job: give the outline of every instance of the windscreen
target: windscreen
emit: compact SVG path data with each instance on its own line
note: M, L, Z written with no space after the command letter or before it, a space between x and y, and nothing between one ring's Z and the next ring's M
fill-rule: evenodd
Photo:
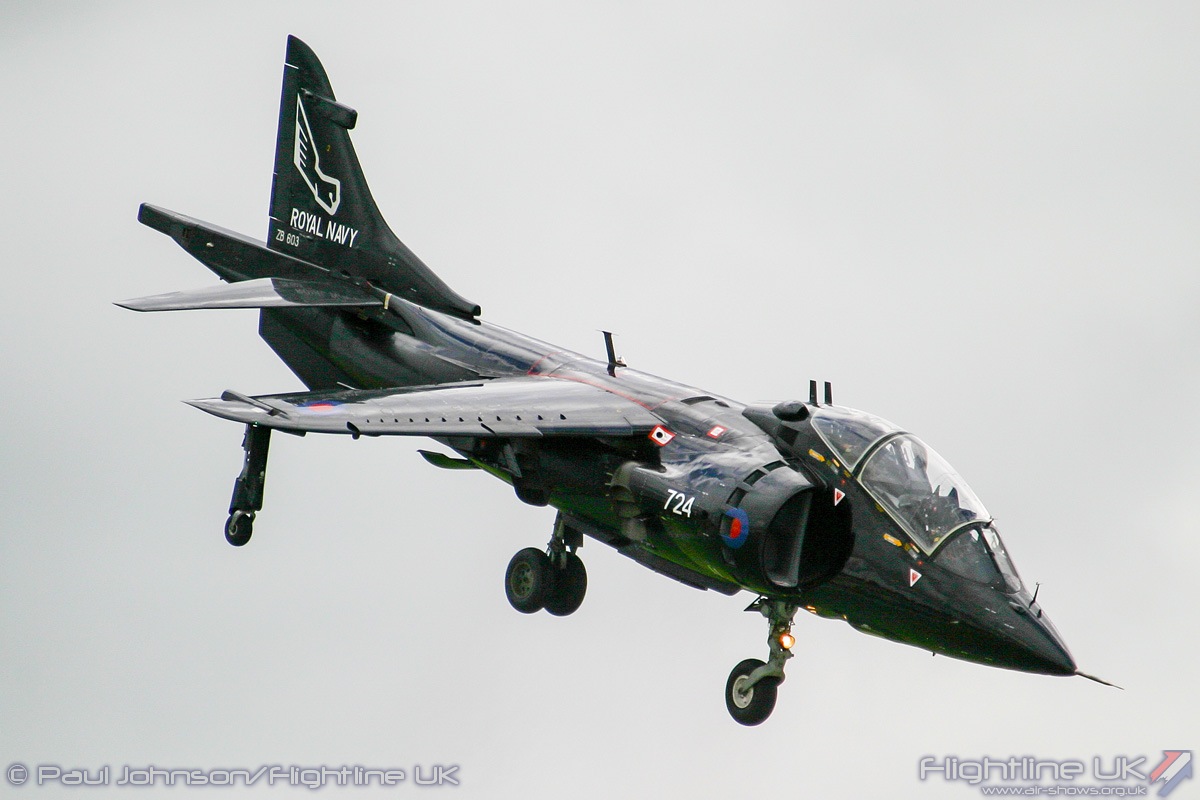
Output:
M935 563L958 575L1009 593L1021 591L1022 584L994 524L982 525L970 525L950 535L935 556Z
M849 470L853 471L862 457L874 443L886 436L899 430L897 426L879 417L849 408L825 406L813 413L812 425L824 442Z

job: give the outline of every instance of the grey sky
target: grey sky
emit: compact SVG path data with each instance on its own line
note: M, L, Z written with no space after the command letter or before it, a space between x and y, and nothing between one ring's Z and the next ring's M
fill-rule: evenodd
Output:
M8 302L0 318L7 424L0 428L0 764L243 766L266 764L460 765L462 797L745 796L787 790L810 797L968 797L973 789L915 779L921 755L1158 758L1162 749L1198 749L1196 520L1200 214L1200 13L1194 4L488 3L299 4L0 4L0 67L6 77L1 205ZM181 405L182 398L300 388L257 336L253 312L135 315L110 301L216 281L169 240L135 223L137 203L148 201L256 236L264 235L285 35L303 37L322 58L340 100L360 110L354 141L378 203L398 234L457 291L483 306L485 318L579 351L603 353L598 328L618 330L618 349L631 365L747 401L803 396L809 378L833 380L837 401L875 412L913 430L949 458L996 516L1017 564L1084 668L1127 688L993 670L863 636L840 623L804 617L775 716L759 729L742 729L727 718L720 693L732 665L765 652L763 620L740 611L752 599L694 592L590 542L588 599L573 618L522 617L506 605L501 575L512 552L547 540L553 512L521 505L498 480L428 468L411 442L277 437L254 542L238 552L219 533L240 456L240 430ZM58 797L56 790L25 786L22 797Z

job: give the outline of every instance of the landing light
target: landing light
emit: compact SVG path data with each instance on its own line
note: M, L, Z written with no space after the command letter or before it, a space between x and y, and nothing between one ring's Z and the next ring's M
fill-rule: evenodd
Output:
M780 645L786 650L790 650L794 646L796 641L794 636L789 633L784 633L780 635L779 640Z

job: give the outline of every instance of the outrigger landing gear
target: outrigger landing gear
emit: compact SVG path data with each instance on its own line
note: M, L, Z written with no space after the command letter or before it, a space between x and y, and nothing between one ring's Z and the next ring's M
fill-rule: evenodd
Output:
M790 630L798 606L789 602L760 597L745 610L758 610L770 622L769 657L766 663L756 659L747 659L738 664L731 672L726 685L725 696L727 708L734 720L743 725L752 726L764 722L771 714L776 702L778 685L785 679L784 668L786 661L793 656L791 649L795 642Z
M225 537L229 544L238 547L245 545L251 538L256 512L262 509L266 469L270 439L271 429L249 423L246 428L242 446L245 454L243 468L235 483L229 509L229 517L225 526Z
M545 551L530 547L521 550L510 560L505 577L505 591L510 604L521 613L531 614L543 609L555 616L568 616L580 607L586 593L587 579L584 564L575 551L582 546L582 534L564 523L560 514L556 521L553 535Z

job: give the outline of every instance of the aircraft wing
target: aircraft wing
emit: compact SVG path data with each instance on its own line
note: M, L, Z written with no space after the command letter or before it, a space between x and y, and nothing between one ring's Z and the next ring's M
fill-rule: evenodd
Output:
M327 281L309 281L278 278L261 278L126 300L115 304L136 311L152 311L294 307L362 307L383 306L383 301L352 284Z
M187 401L190 405L222 418L297 433L332 433L362 435L507 437L580 436L620 437L647 434L662 420L640 404L590 384L539 375L394 389L296 393L252 397L229 391L217 399Z

